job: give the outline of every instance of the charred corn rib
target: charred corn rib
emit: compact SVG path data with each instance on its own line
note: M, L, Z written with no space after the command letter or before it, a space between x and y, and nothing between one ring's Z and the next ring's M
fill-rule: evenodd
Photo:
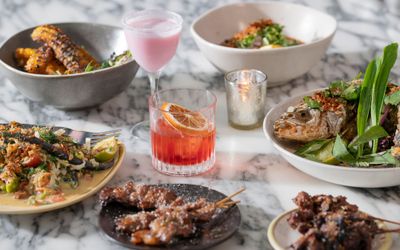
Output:
M49 46L43 46L37 49L25 48L21 49L17 49L16 54L16 58L21 58L21 64L24 59L30 54L24 65L19 65L24 68L27 72L31 73L40 74L63 74L66 70L63 64L58 61L54 56L54 52Z
M72 41L62 30L57 27L50 25L43 25L34 29L31 36L34 41L42 42L48 44L48 46L52 48L55 54L55 56L67 69L67 73L79 73L84 71L86 67L89 63L95 68L99 66L98 62L85 50L74 43Z
M65 74L66 70L65 66L59 61L54 57L48 64L46 67L46 71L45 69L46 74L51 75L60 75Z
M19 67L24 67L26 64L29 58L34 54L36 50L33 48L17 48L15 52L15 58Z
M26 63L25 67L24 67L26 71L30 73L41 74L45 74L46 72L46 67L47 65L51 60L54 56L53 52L51 48L46 46L43 46L34 51L34 52L29 58Z

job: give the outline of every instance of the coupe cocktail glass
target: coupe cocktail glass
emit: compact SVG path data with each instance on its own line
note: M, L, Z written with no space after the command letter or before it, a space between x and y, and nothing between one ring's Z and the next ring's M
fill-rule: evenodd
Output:
M175 55L178 44L182 27L182 20L181 16L173 12L162 10L144 10L139 12L134 11L127 13L123 18L123 26L126 39L128 46L132 53L134 58L141 67L147 72L150 81L151 95L158 90L158 83L161 71L172 58ZM145 121L135 125L133 129L133 133L142 139L149 141L149 122Z

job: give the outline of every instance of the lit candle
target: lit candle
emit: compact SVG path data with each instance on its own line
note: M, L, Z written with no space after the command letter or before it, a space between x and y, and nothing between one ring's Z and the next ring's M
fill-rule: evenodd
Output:
M251 129L261 126L265 113L265 104L267 80L266 75L260 71L256 70L238 70L229 72L225 76L225 84L227 96L228 118L230 125L235 128L242 129Z

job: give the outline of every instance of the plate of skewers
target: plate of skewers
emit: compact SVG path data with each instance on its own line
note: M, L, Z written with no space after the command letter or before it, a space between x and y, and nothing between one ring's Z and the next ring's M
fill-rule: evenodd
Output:
M387 187L400 185L400 85L388 81L390 71L396 61L398 44L394 43L384 48L383 55L372 60L364 73L349 81L339 80L331 82L327 88L313 90L298 96L289 98L271 109L265 118L263 128L266 136L285 159L295 167L312 176L333 183L347 186L369 188Z
M99 195L99 199L102 206L99 216L99 225L106 237L112 241L123 246L134 249L206 249L221 243L231 237L239 228L241 221L241 215L237 204L238 200L234 202L231 198L242 192L243 188L233 194L228 196L207 187L188 184L164 184L152 185L136 184L132 182L128 182L122 186L103 188Z
M268 238L271 245L275 250L294 249L292 250L313 249L356 249L387 250L391 249L392 243L392 237L391 233L400 233L400 228L395 229L391 228L389 230L389 225L400 225L400 223L372 216L359 210L357 206L348 202L344 196L320 195L316 195L312 196L305 192L300 192L293 200L298 208L285 212L274 219L269 226L268 231Z

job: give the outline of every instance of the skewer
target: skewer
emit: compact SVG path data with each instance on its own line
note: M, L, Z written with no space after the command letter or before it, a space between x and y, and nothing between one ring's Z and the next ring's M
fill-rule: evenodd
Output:
M228 201L217 206L217 207L222 208L228 208L235 205L236 204L240 203L240 200L236 201Z
M377 232L376 234L380 234L391 233L400 233L400 228L396 228L398 229L383 229Z
M218 207L220 206L229 200L233 197L239 194L244 191L245 191L246 188L242 187L241 189L232 194L217 202L216 205Z
M400 225L400 222L393 221L385 219L372 216L370 217L375 220L382 221L397 225Z

